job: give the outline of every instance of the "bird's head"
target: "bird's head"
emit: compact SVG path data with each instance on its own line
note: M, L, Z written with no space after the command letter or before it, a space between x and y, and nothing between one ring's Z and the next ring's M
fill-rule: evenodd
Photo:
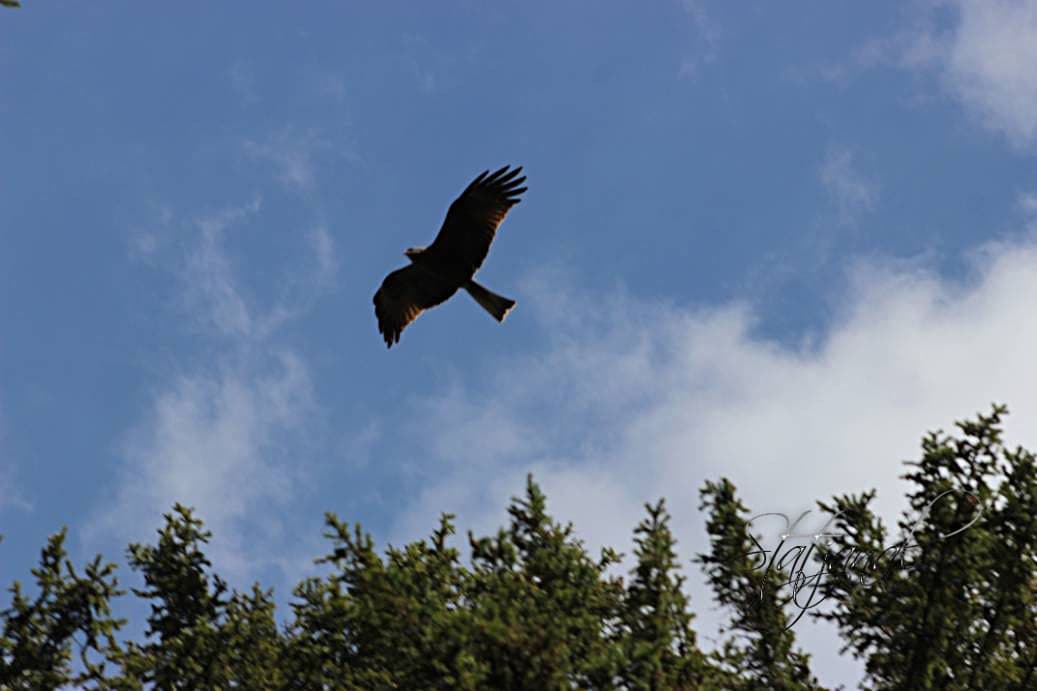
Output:
M426 248L420 247L412 247L406 249L404 253L412 262L422 253L424 252Z

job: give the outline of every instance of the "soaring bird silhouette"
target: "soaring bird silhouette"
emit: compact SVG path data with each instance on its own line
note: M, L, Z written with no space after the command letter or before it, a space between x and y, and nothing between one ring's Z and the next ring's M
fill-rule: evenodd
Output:
M486 257L497 230L510 208L520 201L519 196L528 189L520 186L527 178L518 176L521 166L509 171L508 165L492 173L485 171L476 178L450 206L443 224L433 243L425 248L409 248L404 253L412 263L387 275L373 299L379 330L389 348L398 343L402 330L424 311L442 303L462 288L500 323L515 305L515 301L496 294L472 280Z

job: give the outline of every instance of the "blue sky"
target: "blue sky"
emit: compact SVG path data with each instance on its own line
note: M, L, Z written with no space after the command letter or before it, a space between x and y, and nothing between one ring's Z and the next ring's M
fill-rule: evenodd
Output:
M879 487L884 510L898 507L900 460L914 456L921 434L1002 401L1010 405L1012 441L1034 444L1037 271L1037 3L1029 0L782 4L706 2L493 5L485 3L222 3L218 5L28 2L0 17L0 581L26 577L47 535L68 524L75 554L120 556L126 541L148 539L175 500L195 506L214 531L214 561L238 584L259 578L285 592L319 552L322 511L360 521L384 543L422 537L440 511L458 512L462 528L492 529L530 470L542 482L557 514L573 521L588 543L627 546L643 502L668 497L687 558L705 545L696 492L705 479L728 474L758 511L801 510L832 494ZM497 325L463 295L420 317L388 353L377 332L370 298L387 272L405 263L403 248L430 243L450 202L478 172L507 163L524 164L530 190L504 223L479 277L485 285L519 302L505 324ZM802 626L824 682L854 681L856 671L818 631Z

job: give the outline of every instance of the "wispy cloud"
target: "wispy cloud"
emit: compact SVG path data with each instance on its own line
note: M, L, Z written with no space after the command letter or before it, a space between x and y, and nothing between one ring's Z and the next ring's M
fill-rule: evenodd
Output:
M317 287L322 288L329 286L333 281L337 273L339 264L334 242L326 226L319 225L308 234L307 238L313 250L316 259L317 271L315 275L315 283Z
M1037 144L1037 12L1037 0L961 0L957 5L960 21L957 29L951 36L943 68L946 82L954 94L991 129L1002 132L1013 144L1027 149Z
M314 167L314 156L317 151L331 146L314 129L300 131L294 128L285 128L261 141L247 140L242 144L246 154L255 159L268 162L274 166L276 179L288 188L298 191L307 192L313 188L315 178Z
M337 266L334 244L326 228L319 226L307 234L312 259L292 274L304 277L289 281L285 296L264 308L242 294L224 238L235 227L256 221L262 205L258 198L249 204L197 219L189 224L195 243L182 259L170 258L181 285L181 312L207 352L202 360L188 362L160 382L149 408L128 432L121 448L122 463L115 487L84 530L87 540L114 539L121 541L147 539L175 501L194 506L214 532L212 556L219 567L235 579L248 579L265 567L283 567L284 558L286 524L276 511L288 505L305 483L299 465L320 414L308 366L300 354L279 342L278 334L289 321L303 314L315 298L333 281Z
M844 84L858 71L878 66L890 66L923 74L935 74L946 91L958 101L986 128L1002 133L1012 145L1021 150L1032 150L1037 143L1037 25L1037 0L926 0L911 5L904 28L893 35L871 39L856 49L846 61L823 66L814 71L819 78Z
M252 312L237 289L229 260L223 248L223 235L228 226L258 212L262 200L257 197L252 203L246 206L225 211L217 215L196 219L195 224L199 232L197 247L187 256L183 272L184 299L189 314L203 322L203 326L223 335L247 339L254 336L254 320Z
M158 209L156 216L150 223L132 228L128 237L128 252L131 259L149 264L158 256L163 248L163 243L168 232L170 223L174 219L170 208L164 206Z
M692 24L695 45L684 57L681 64L679 77L692 79L697 76L702 66L715 61L720 34L719 27L710 16L706 8L706 0L683 0L682 5Z
M212 556L219 567L237 580L255 575L265 564L269 542L278 542L283 525L275 516L292 498L298 480L292 467L278 452L287 439L298 433L315 410L309 373L302 360L286 349L268 353L242 358L224 357L209 371L178 375L156 396L148 414L131 432L122 449L124 468L110 505L98 514L87 530L88 540L103 535L123 539L151 539L152 531L160 525L160 516L176 502L192 505L215 533Z
M832 147L828 151L819 171L819 178L827 191L837 212L840 222L847 225L854 225L859 221L862 215L875 207L879 196L879 187L877 183L865 177L857 168L854 154L850 149L843 147Z
M348 92L345 80L339 75L324 73L325 74L315 75L310 81L314 90L320 95L329 98L334 101L339 102L345 101Z
M1037 221L1037 192L1028 192L1019 195L1018 200L1018 205L1020 209L1030 221Z
M441 84L441 76L446 68L446 58L444 54L434 49L428 40L423 36L411 33L405 33L402 37L401 51L398 59L405 70L410 74L420 91L425 94L432 94Z
M22 489L15 479L15 474L12 467L0 464L0 509L6 510L9 509L32 510L32 505L25 497Z
M29 510L33 507L25 497L22 489L16 479L17 464L6 449L4 444L5 432L5 424L3 402L0 398L0 510L13 509Z
M294 272L284 279L279 300L258 320L257 327L262 335L273 334L285 324L302 316L311 309L315 301L331 290L335 285L339 264L334 242L325 225L317 225L304 235L310 252L310 269L306 271Z

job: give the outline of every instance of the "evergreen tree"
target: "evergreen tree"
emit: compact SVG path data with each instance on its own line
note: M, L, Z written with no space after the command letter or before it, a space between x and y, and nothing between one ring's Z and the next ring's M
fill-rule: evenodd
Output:
M613 625L620 605L623 587L620 580L606 576L607 568L618 561L618 555L607 549L594 561L572 535L572 527L558 525L546 512L546 498L530 476L525 497L512 504L510 526L492 538L469 538L472 550L473 576L470 598L475 637L473 644L490 671L488 687L499 689L571 689L570 682L584 688L610 684L619 662L619 652L604 635L604 627Z
M957 439L937 432L923 438L921 460L907 464L914 469L903 476L915 486L908 496L913 513L900 520L900 534L890 547L888 530L868 508L875 492L837 497L823 508L839 515L837 535L829 547L830 554L882 554L883 559L851 562L852 568L834 569L823 587L834 607L818 615L837 622L848 651L866 660L867 688L916 690L937 689L1036 689L1037 625L1037 473L1033 454L1020 448L1006 451L1000 438L1004 406L994 406L991 414L958 424L961 434Z
M152 603L144 644L129 642L125 648L113 647L108 656L122 668L123 674L108 681L109 688L139 689L150 683L159 689L217 689L236 688L273 689L282 685L280 661L283 644L275 621L272 594L256 585L248 594L232 592L218 575L210 574L211 565L203 550L211 535L190 509L177 504L172 514L167 515L156 546L134 544L128 549L130 566L143 574L146 588L133 590L134 594Z
M295 587L291 621L278 626L272 593L258 585L238 593L214 572L205 552L210 535L191 510L176 504L153 545L130 545L128 563L144 580L131 594L151 605L143 641L118 640L123 622L111 616L112 599L122 596L113 565L97 557L80 570L67 558L64 530L53 536L43 551L30 593L15 582L9 607L0 612L0 689L317 689L820 689L805 654L795 646L790 600L800 582L777 569L761 568L762 550L733 484L725 479L706 483L701 494L711 541L709 553L697 557L717 600L732 616L719 649L706 655L699 647L665 503L650 504L636 531L629 578L613 575L621 557L609 548L593 558L572 531L549 516L545 496L530 476L523 496L511 502L508 525L490 537L467 536L471 554L466 564L452 545L453 517L444 514L430 538L379 553L370 535L330 514L325 518L330 552L319 560L329 571ZM867 689L1034 689L1037 685L1037 461L1026 449L1004 449L1001 439L1002 406L988 414L960 424L958 436L933 433L923 438L921 459L909 465L911 515L904 515L895 537L870 509L874 491L836 497L820 506L835 515L826 544L814 554L824 604L809 613L835 622L847 651L865 661Z
M123 593L117 587L114 564L103 562L100 555L79 574L67 556L65 546L66 530L51 536L41 555L39 567L32 570L36 588L36 597L28 598L17 581L11 586L12 604L0 614L3 625L0 646L0 689L45 689L105 678L104 652L116 646L114 636L123 622L111 617L110 600ZM81 671L74 672L72 667L74 643Z
M737 498L734 485L725 478L718 482L707 482L701 492L702 500L701 508L709 512L707 529L711 537L712 552L697 556L719 603L733 609L732 628L737 634L725 642L723 659L732 667L739 683L731 688L785 691L811 691L821 688L809 669L809 656L794 648L794 634L785 611L791 595L778 571L763 569L753 555L758 551L750 536L748 509Z
M670 515L666 512L664 500L660 500L656 505L646 504L648 515L635 530L635 554L637 562L626 590L622 608L624 667L621 677L625 688L650 690L686 688L720 688L732 682L718 669L713 669L697 646L695 633L691 626L694 616L689 607L689 600L683 589L685 578L681 575L675 548L675 540L669 528Z

